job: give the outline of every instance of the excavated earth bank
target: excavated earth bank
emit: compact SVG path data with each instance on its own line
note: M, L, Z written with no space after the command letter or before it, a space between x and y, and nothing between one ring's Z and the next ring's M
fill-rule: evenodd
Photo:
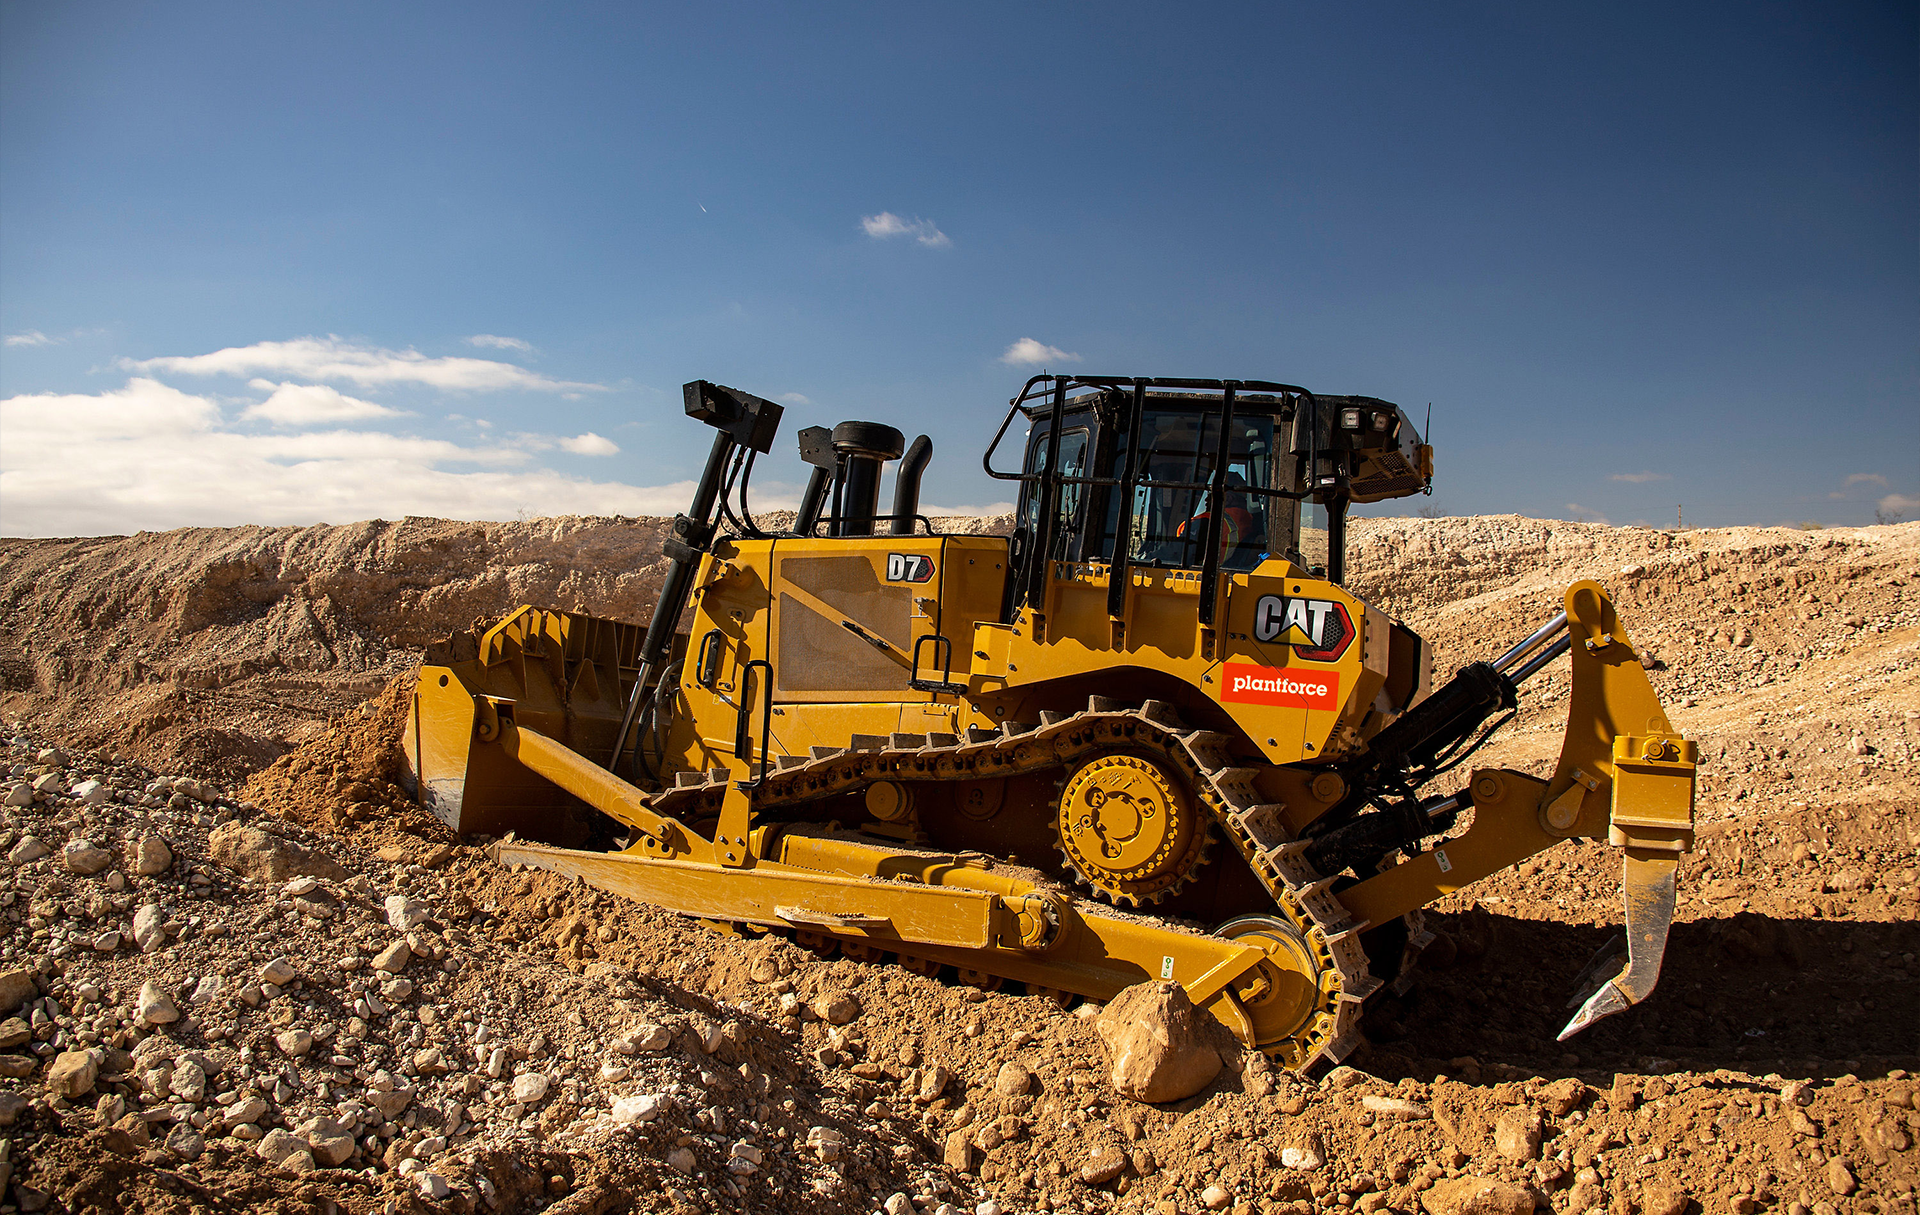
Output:
M1615 595L1677 725L1703 745L1699 850L1682 864L1682 900L1659 992L1641 1008L1556 1044L1575 974L1618 926L1617 857L1602 845L1565 846L1449 898L1428 916L1440 935L1408 992L1369 1013L1370 1047L1315 1084L1237 1056L1198 1097L1156 1108L1114 1092L1089 1008L945 984L891 967L821 959L777 938L737 939L534 872L506 872L408 806L393 750L408 672L422 646L523 601L644 620L659 585L661 520L562 519L482 525L420 519L339 527L208 529L66 541L0 540L0 789L0 1211L929 1211L1598 1212L1620 1215L1913 1212L1920 1057L1920 672L1920 524L1843 530L1731 529L1675 533L1504 517L1369 521L1356 528L1355 587L1434 641L1441 670L1493 655L1553 613L1569 580L1597 576ZM1528 687L1523 710L1479 761L1542 772L1556 753L1567 693L1564 663Z

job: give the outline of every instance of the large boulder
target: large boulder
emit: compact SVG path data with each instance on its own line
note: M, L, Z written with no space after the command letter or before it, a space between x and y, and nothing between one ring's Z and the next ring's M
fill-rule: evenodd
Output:
M1196 1009L1178 983L1158 981L1125 988L1108 1003L1095 1025L1111 1057L1110 1083L1123 1095L1149 1104L1182 1100L1202 1090L1217 1077L1225 1065L1214 1041L1217 1031L1213 1020Z
M305 1140L316 1163L324 1167L339 1167L353 1155L356 1146L350 1128L330 1116L320 1116L308 1120L296 1128L295 1136Z
M112 852L88 840L76 837L65 844L62 851L62 859L67 868L74 873L85 876L97 874L108 868L113 862Z
M0 1015L12 1013L30 1000L38 998L38 989L31 974L23 969L0 970Z
M346 870L326 855L263 830L236 822L218 825L208 836L209 853L216 862L244 876L265 882L279 883L303 876L342 881L348 876Z
M1494 1134L1496 1149L1503 1155L1517 1162L1528 1162L1539 1158L1543 1132L1543 1121L1538 1111L1528 1108L1506 1111L1496 1122Z
M169 1024L181 1020L181 1014L173 997L150 980L143 984L136 1001L136 1015L139 1020L149 1025Z
M69 1100L78 1100L92 1091L99 1072L99 1059L92 1052L84 1050L69 1050L57 1055L47 1071L46 1084L48 1091Z

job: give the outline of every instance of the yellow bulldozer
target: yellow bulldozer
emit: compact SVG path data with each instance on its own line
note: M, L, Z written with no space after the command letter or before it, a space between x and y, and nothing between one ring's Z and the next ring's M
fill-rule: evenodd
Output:
M529 606L450 641L421 667L404 745L421 800L457 832L494 838L495 855L710 922L982 986L1102 1000L1145 980L1171 980L1245 1042L1293 1070L1327 1066L1353 1050L1368 996L1401 982L1426 942L1421 907L1567 839L1602 838L1622 851L1625 941L1590 962L1563 1038L1648 996L1656 981L1674 907L1676 862L1691 847L1695 746L1672 729L1604 589L1586 580L1567 589L1564 611L1491 663L1473 663L1436 689L1428 644L1345 587L1347 508L1431 490L1432 452L1397 405L1266 381L1035 375L1014 398L982 461L989 476L1019 485L1011 535L938 534L918 508L931 442L865 421L799 432L810 478L791 527L762 528L747 505L753 462L772 448L782 406L705 380L685 385L685 412L717 430L691 509L672 522L665 585L648 626ZM1461 766L1516 707L1519 686L1563 653L1571 656L1572 693L1564 744L1552 777ZM898 459L891 513L879 513L882 471Z

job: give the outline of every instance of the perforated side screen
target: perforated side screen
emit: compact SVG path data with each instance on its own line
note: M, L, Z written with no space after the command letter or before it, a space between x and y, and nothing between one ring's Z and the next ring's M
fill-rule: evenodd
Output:
M784 590L780 599L776 690L781 692L864 691L908 691L909 670L833 618L826 617ZM863 556L786 557L779 562L779 576L890 644L903 654L910 654L912 592L906 584L888 584L880 580L873 561Z

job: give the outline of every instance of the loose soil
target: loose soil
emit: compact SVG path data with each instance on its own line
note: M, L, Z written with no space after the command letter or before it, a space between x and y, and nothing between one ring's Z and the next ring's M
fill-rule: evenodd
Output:
M13 726L13 774L101 775L125 795L98 808L59 794L8 811L0 846L35 835L54 855L11 868L0 966L34 975L48 1044L254 1053L217 1080L237 1095L262 1090L284 1128L359 1099L381 1066L417 1089L417 1125L362 1121L347 1165L288 1177L215 1125L192 1161L158 1145L126 1155L85 1101L48 1098L43 1070L0 1085L31 1099L6 1129L13 1193L57 1210L877 1210L893 1196L917 1209L1192 1211L1436 1210L1452 1177L1502 1180L1556 1212L1911 1212L1916 1172L1913 1070L1920 1070L1920 790L1913 763L1920 740L1920 524L1811 532L1767 528L1669 532L1504 517L1367 521L1357 526L1354 588L1433 641L1441 669L1494 655L1552 615L1568 582L1595 576L1611 590L1676 726L1703 746L1698 850L1682 863L1682 899L1659 991L1640 1007L1557 1044L1577 972L1619 927L1618 856L1603 845L1564 846L1449 897L1427 913L1439 936L1407 991L1370 1009L1367 1048L1315 1083L1239 1057L1208 1091L1171 1107L1138 1106L1112 1092L1089 1011L812 954L778 938L735 938L535 872L506 872L408 803L394 750L408 669L425 644L523 601L644 620L658 582L659 519L467 524L415 519L342 528L205 530L79 541L0 541L0 712ZM366 889L333 882L340 910L324 918L212 861L206 839L232 821L329 851ZM395 935L380 912L390 892L421 900L433 913L397 1016L354 1019L357 970L332 973L326 958L367 956ZM1527 685L1520 714L1475 761L1543 773L1556 753L1567 703L1564 662ZM59 865L65 840L165 832L180 858L165 875L130 878L125 897ZM156 1033L128 1022L140 983L228 974L230 990ZM84 944L151 898L186 928L157 950L101 952ZM508 1072L551 1074L555 1097L520 1105L480 1060L479 1027L510 1048ZM275 952L303 959L302 987L250 1008L231 993ZM274 1033L336 1025L337 1058L280 1058ZM645 1124L616 1125L613 1103L638 1092L671 1095L671 1112ZM667 1025L674 1044L657 1054L623 1056L614 1044L637 1023ZM1115 1179L1089 1186L1078 1169L1116 1148L1128 1161ZM158 775L200 777L208 800L147 790ZM1034 1074L1028 1092L1003 1096L994 1080L1010 1060ZM814 1011L836 993L854 997L859 1015L835 1026ZM112 1093L140 1108L140 1073L130 1070ZM728 1170L740 1142L763 1154L753 1171ZM423 1168L450 1183L446 1199L422 1197ZM1417 1114L1378 1113L1383 1096L1411 1103ZM453 1065L413 1066L431 1048Z

